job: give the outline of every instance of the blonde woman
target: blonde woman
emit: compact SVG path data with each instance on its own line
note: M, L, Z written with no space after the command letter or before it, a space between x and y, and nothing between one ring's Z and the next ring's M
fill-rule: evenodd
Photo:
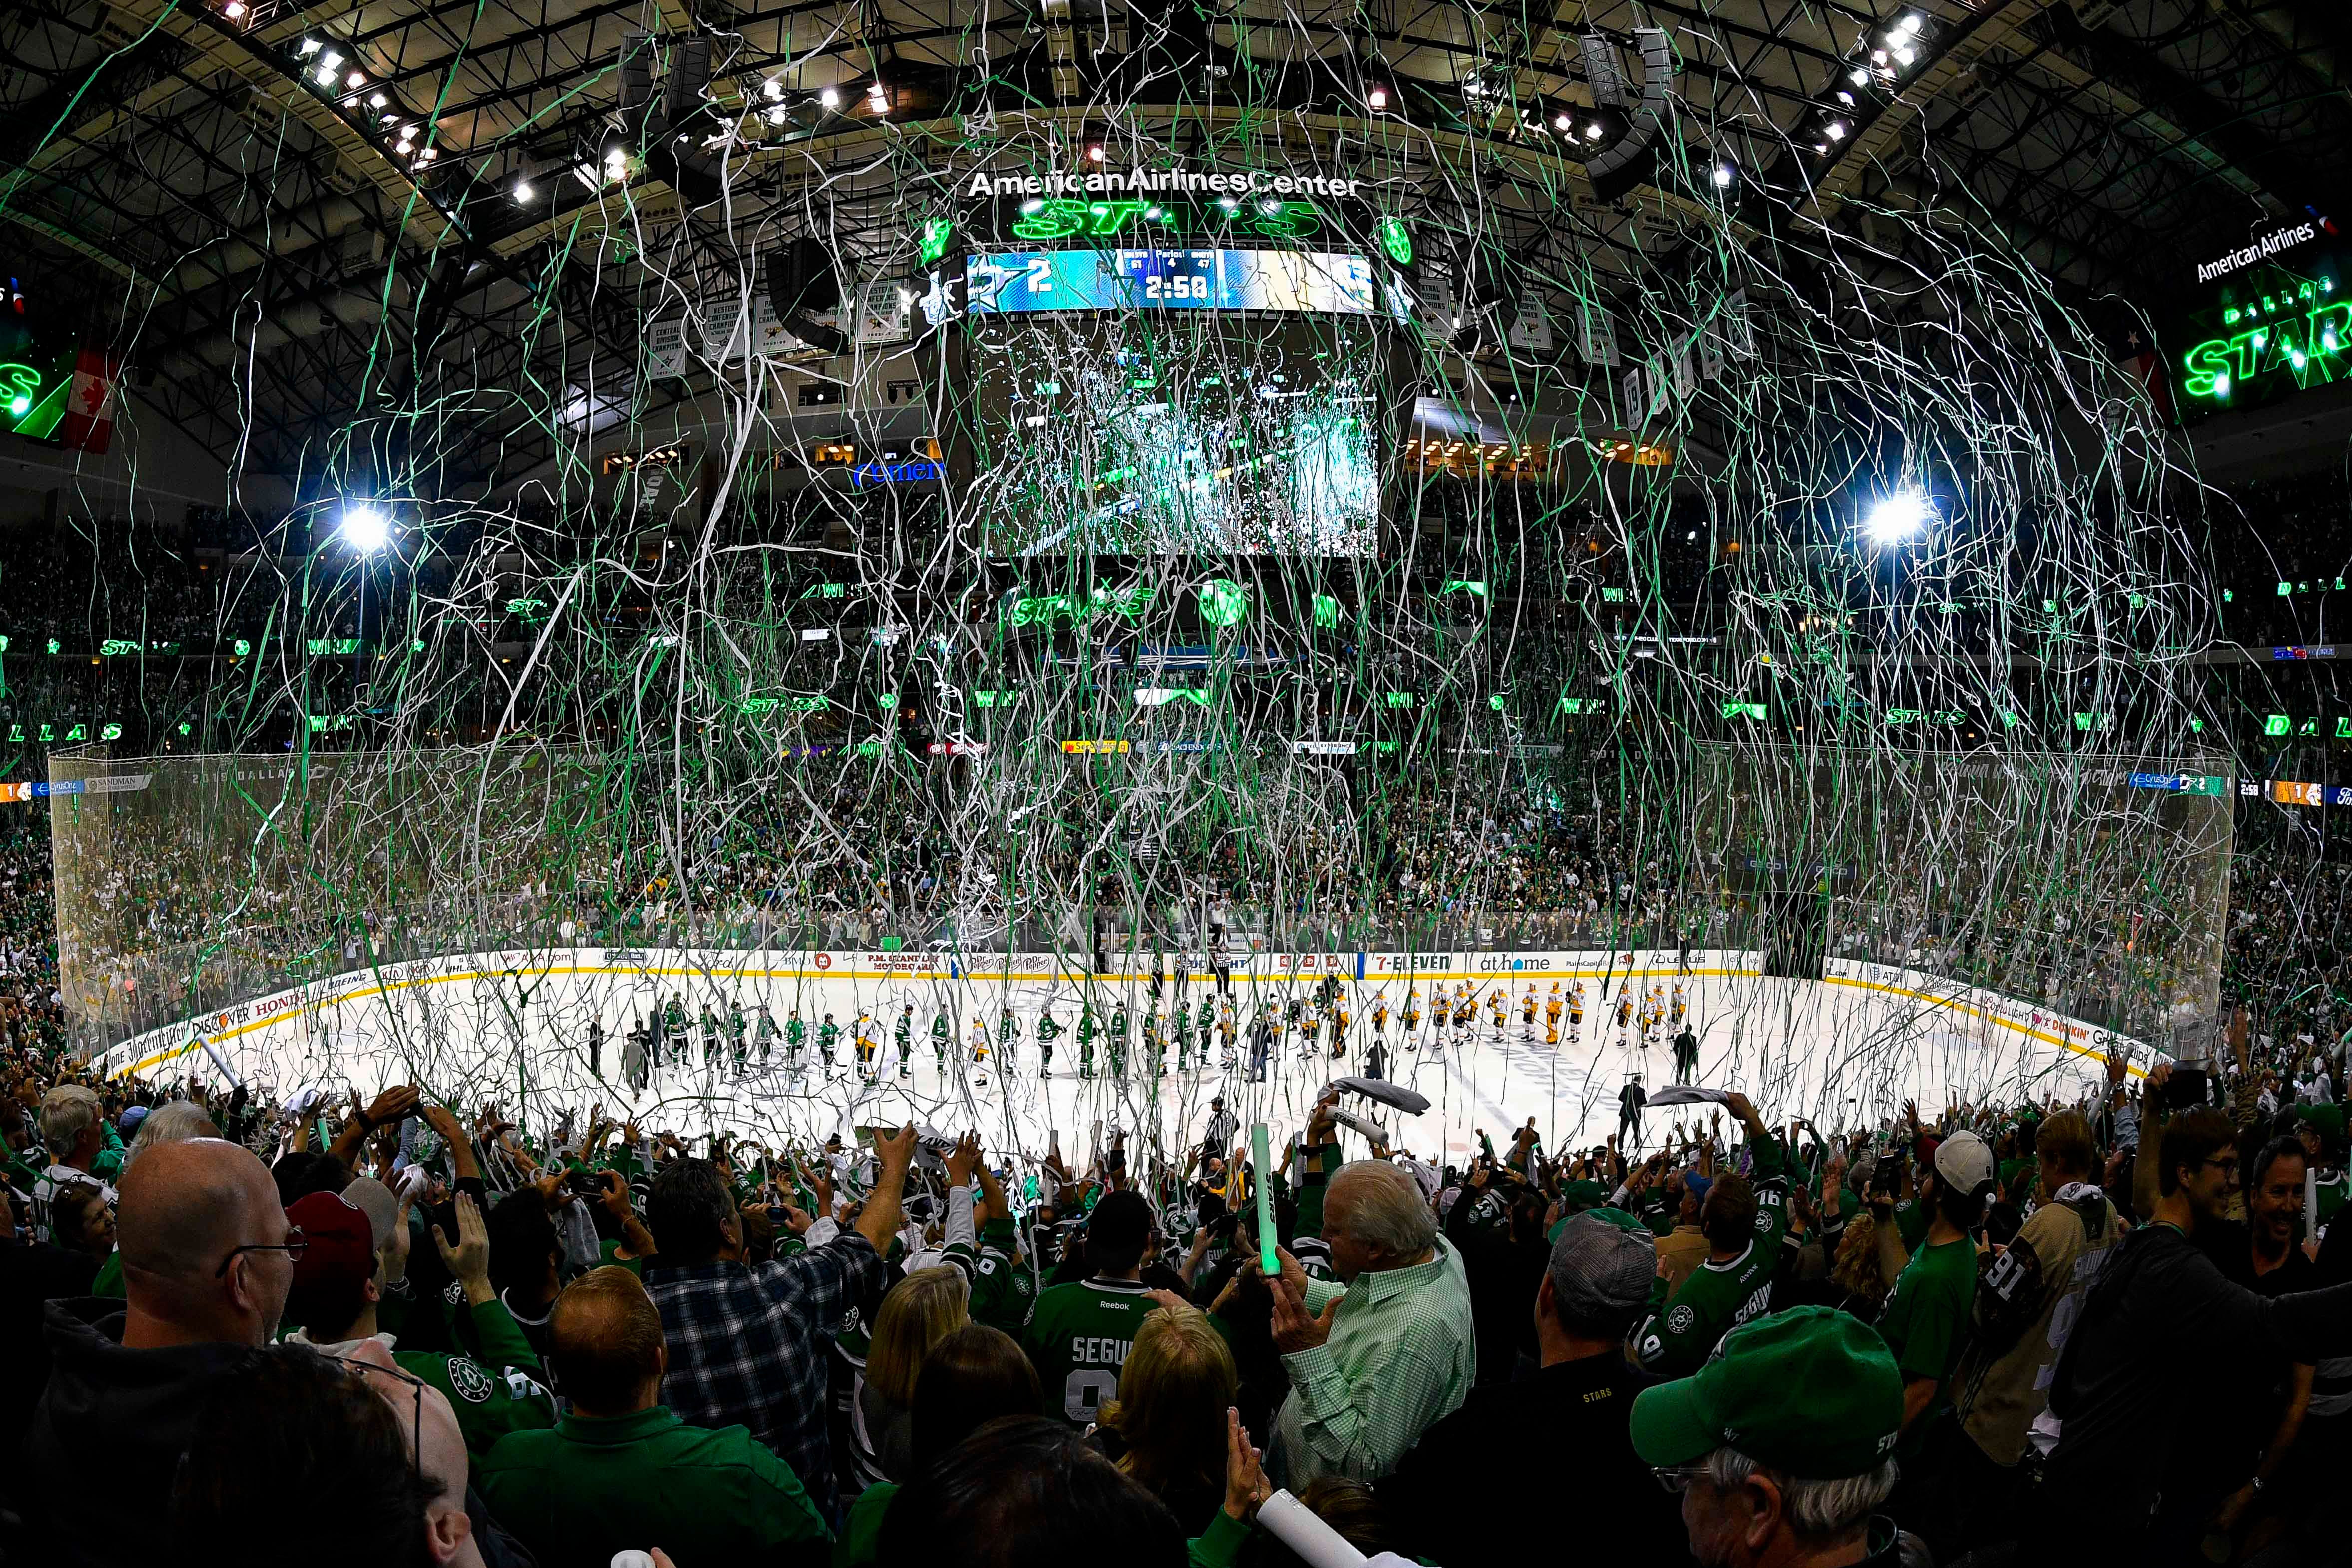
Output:
M866 1363L852 1410L856 1467L862 1483L904 1479L911 1468L911 1412L917 1376L930 1348L969 1322L968 1288L962 1272L950 1265L913 1270L886 1295L874 1320Z
M1117 1397L1102 1406L1095 1441L1128 1474L1165 1502L1189 1534L1203 1531L1224 1500L1227 1452L1227 1411L1236 1399L1237 1375L1231 1351L1205 1313L1167 1292L1153 1292L1160 1305L1144 1318L1120 1372Z

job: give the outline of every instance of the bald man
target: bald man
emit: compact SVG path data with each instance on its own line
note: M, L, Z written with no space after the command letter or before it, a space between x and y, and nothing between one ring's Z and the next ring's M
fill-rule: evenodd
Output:
M688 1426L658 1400L667 1359L660 1315L635 1272L607 1266L583 1275L559 1296L550 1320L550 1368L573 1408L553 1429L514 1432L500 1439L479 1468L477 1486L500 1521L544 1563L604 1563L623 1549L661 1547L677 1563L827 1563L830 1534L793 1469L740 1425L717 1429Z
M153 1542L165 1538L170 1485L124 1486L126 1474L164 1479L173 1474L195 1417L217 1377L275 1333L292 1278L290 1249L296 1248L268 1171L249 1150L217 1138L153 1145L123 1175L117 1223L127 1300L88 1298L48 1302L44 1323L55 1369L26 1437L26 1497L55 1563L99 1565L152 1562Z

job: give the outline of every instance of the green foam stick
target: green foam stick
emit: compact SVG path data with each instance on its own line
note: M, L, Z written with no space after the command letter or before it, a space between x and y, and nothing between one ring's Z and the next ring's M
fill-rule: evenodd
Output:
M1257 1226L1260 1246L1261 1273L1269 1281L1278 1276L1280 1270L1275 1231L1270 1183L1267 1174L1271 1167L1268 1128L1264 1122L1252 1124L1251 1138L1256 1191Z

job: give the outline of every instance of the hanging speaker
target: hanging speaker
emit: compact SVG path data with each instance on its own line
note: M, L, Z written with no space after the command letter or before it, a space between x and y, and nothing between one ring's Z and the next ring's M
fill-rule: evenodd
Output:
M805 236L790 241L766 256L765 279L770 303L780 319L788 319L797 314L819 312L834 308L840 303L839 285L830 252L820 240Z
M709 80L711 52L709 37L690 35L675 44L664 86L664 113L671 127L680 126L701 107L703 92Z
M632 31L624 36L619 53L619 91L618 107L625 112L646 106L652 97L653 47L651 38L644 33Z

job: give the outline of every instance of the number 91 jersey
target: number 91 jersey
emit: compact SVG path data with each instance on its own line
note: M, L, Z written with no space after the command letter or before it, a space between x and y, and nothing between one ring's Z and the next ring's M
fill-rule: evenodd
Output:
M1044 1384L1045 1415L1061 1416L1080 1428L1097 1421L1100 1406L1117 1396L1118 1375L1145 1315L1155 1306L1140 1282L1097 1279L1049 1288L1037 1297L1022 1341Z

